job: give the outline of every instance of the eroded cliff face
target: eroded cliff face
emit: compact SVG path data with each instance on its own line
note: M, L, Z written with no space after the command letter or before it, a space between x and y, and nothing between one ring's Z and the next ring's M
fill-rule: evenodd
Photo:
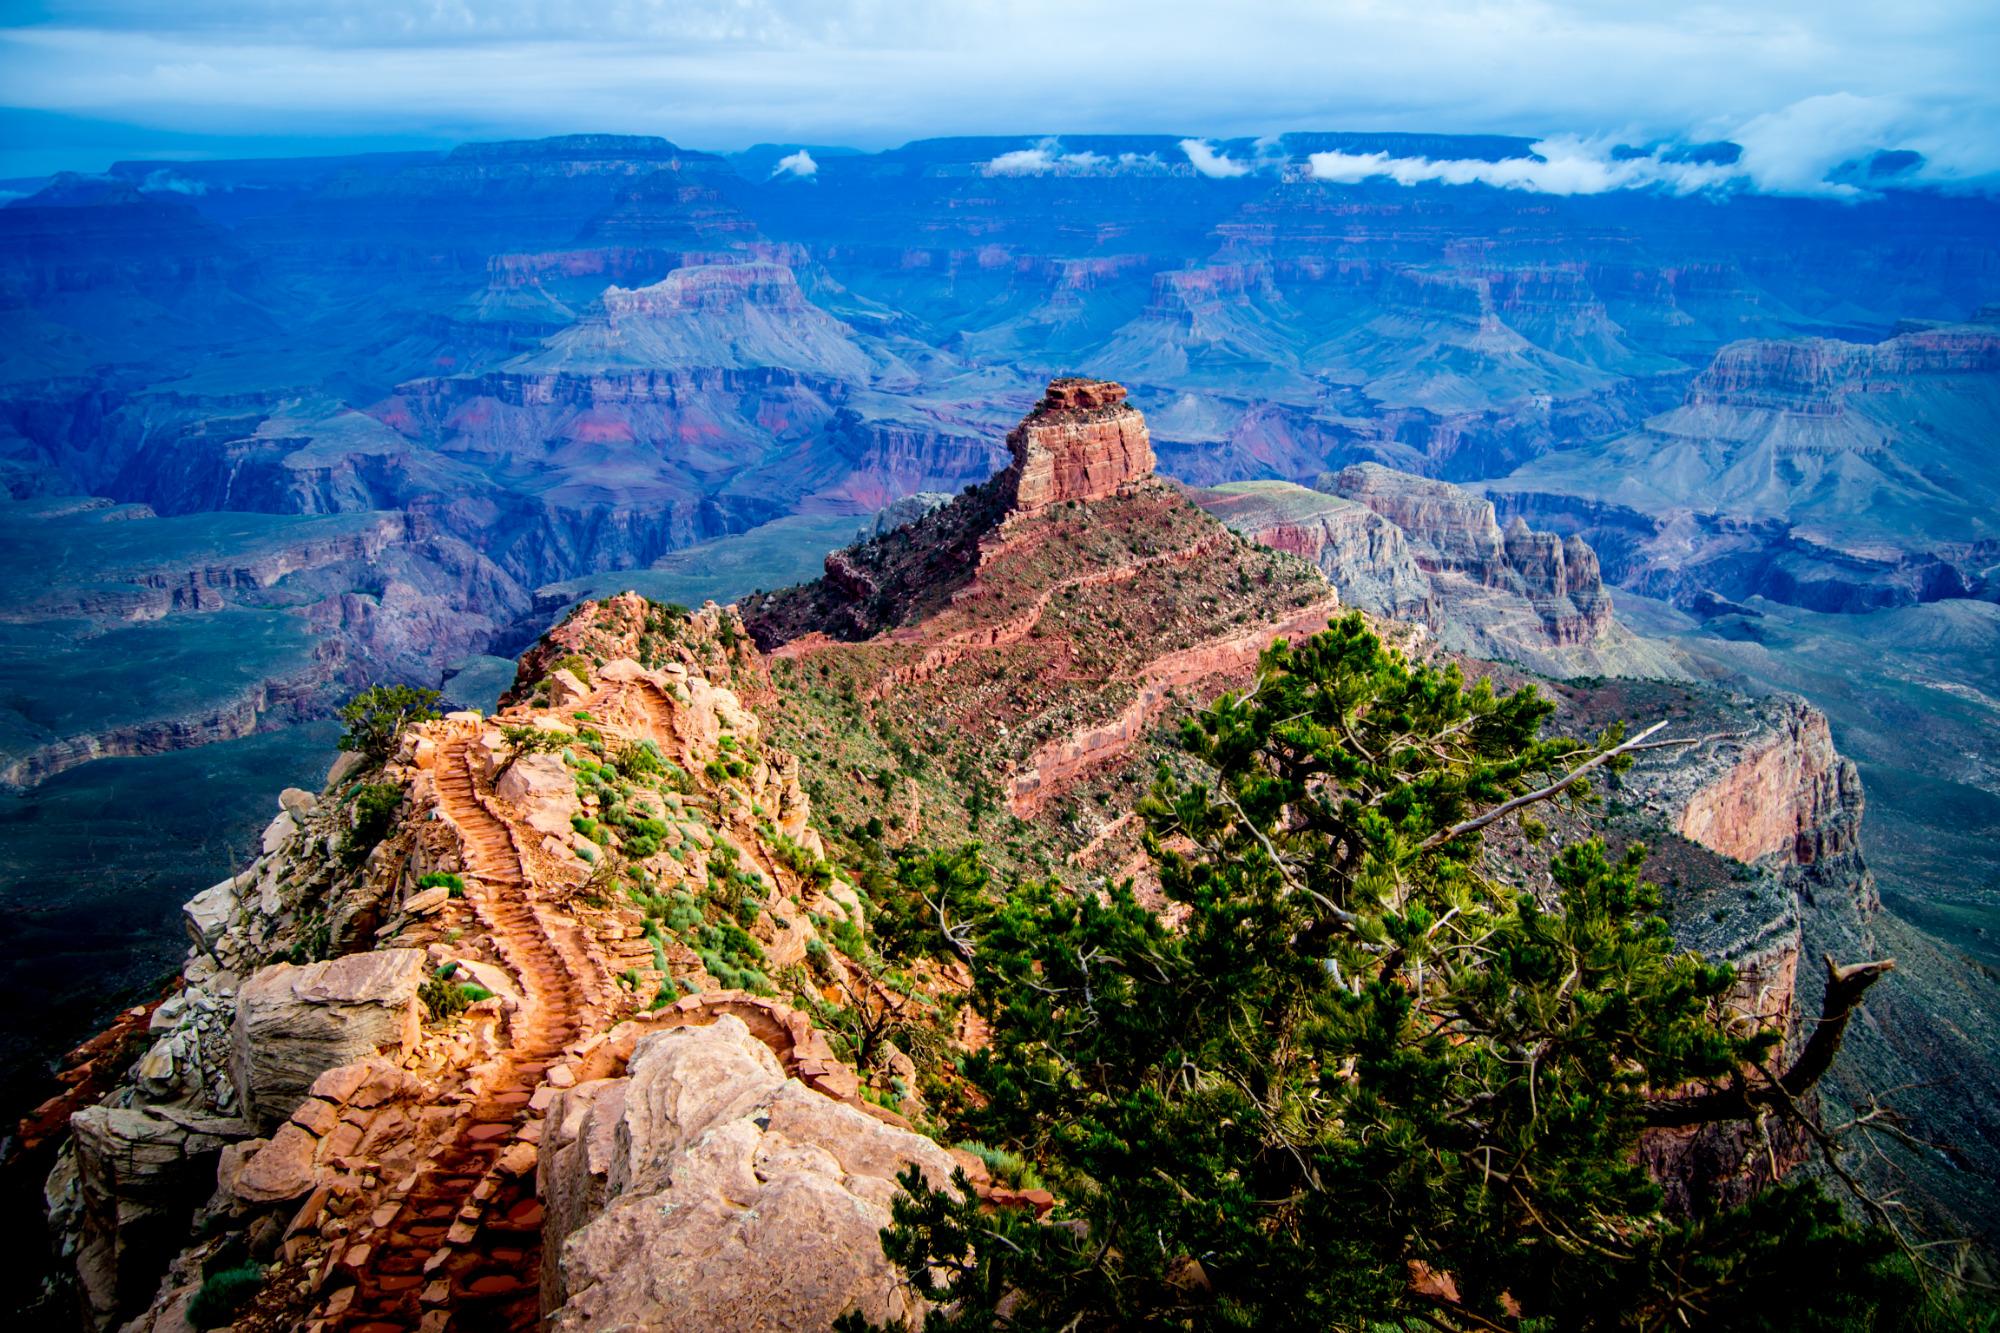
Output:
M1779 700L1763 731L1725 744L1716 758L1721 771L1690 795L1678 821L1681 835L1746 863L1778 856L1802 867L1846 851L1850 831L1835 817L1850 804L1856 821L1861 813L1861 795L1852 765L1836 752L1825 716L1800 699Z
M1155 461L1143 416L1125 401L1125 389L1114 382L1078 379L1052 380L1042 401L1006 439L1013 460L1004 482L1014 513L1029 514L1055 504L1092 501L1110 497L1127 484L1152 476Z
M1501 530L1491 504L1456 486L1367 464L1324 476L1315 491L1283 482L1236 483L1194 493L1204 508L1253 541L1310 558L1351 604L1374 614L1427 626L1443 648L1477 657L1513 661L1552 676L1599 674L1678 678L1686 672L1668 649L1633 635L1614 622L1595 553L1579 539L1532 531L1517 519Z
M1559 646L1593 642L1611 624L1611 602L1602 585L1595 558L1581 542L1566 542L1553 534L1532 532L1518 518L1503 532L1496 521L1492 503L1454 486L1362 463L1321 479L1320 488L1363 504L1394 523L1411 539L1419 563L1432 573L1463 578L1485 587L1513 590L1533 605L1549 643Z
M1690 753L1672 758L1647 756L1613 783L1614 794L1664 822L1671 832L1654 843L1680 839L1717 857L1715 866L1670 853L1653 875L1667 886L1667 912L1680 942L1736 969L1737 981L1730 1004L1746 1020L1781 1033L1781 1050L1795 1053L1808 1037L1820 990L1819 961L1807 953L1806 940L1866 922L1881 906L1859 840L1864 801L1858 772L1834 747L1824 715L1794 696L1746 698L1702 688L1646 701L1673 719L1673 734L1703 739ZM1748 1124L1650 1132L1640 1154L1679 1208L1708 1197L1738 1202L1803 1161L1810 1146L1797 1126L1773 1125L1769 1143Z
M500 1328L597 1328L610 1318L655 1327L823 1325L852 1307L884 1317L918 1309L875 1245L898 1169L913 1161L942 1181L954 1163L894 1110L908 1062L858 1074L773 979L792 977L817 1007L828 993L882 1002L845 953L866 929L861 899L824 861L794 757L769 747L745 698L765 688L763 669L731 610L685 614L629 596L584 606L528 655L508 704L493 719L466 712L407 728L387 765L369 772L344 759L321 795L289 790L253 865L188 904L189 957L171 997L145 1015L151 1047L114 1088L88 1079L36 1118L73 1127L48 1186L52 1218L92 1326L180 1327L208 1265L266 1264L262 1290L234 1319L236 1329L411 1327L444 1310ZM633 1265L682 1243L746 1251L729 1281ZM737 1200L744 1169L758 1182L760 1209L803 1225L747 1228ZM633 1230L668 1201L711 1229ZM706 1105L668 1086L706 1088L721 1099Z

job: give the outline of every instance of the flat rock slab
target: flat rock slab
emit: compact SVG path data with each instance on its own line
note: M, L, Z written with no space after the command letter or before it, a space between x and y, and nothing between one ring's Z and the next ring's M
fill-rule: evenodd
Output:
M424 976L425 955L417 949L392 949L357 954L304 966L281 963L258 970L241 988L232 1034L231 1075L246 1116L268 1127L289 1116L324 1072L391 1048L406 1049L415 1043L420 1033L417 992Z

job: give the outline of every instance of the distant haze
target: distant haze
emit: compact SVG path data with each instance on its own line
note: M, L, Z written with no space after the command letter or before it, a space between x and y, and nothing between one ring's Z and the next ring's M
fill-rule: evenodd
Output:
M1245 0L1226 5L1179 0L1031 0L962 6L892 0L634 0L475 3L471 0L193 0L169 7L140 0L33 0L7 5L0 42L0 177L102 169L115 159L330 153L587 130L664 135L688 146L729 150L760 142L881 146L932 135L1139 132L1194 136L1199 143L1298 128L1520 133L1556 145L1546 167L1488 168L1421 161L1314 163L1320 177L1467 180L1559 192L1656 186L1686 190L1726 185L1800 194L1852 192L1857 168L1887 150L1899 183L1989 185L2000 173L2000 7L1989 0L1761 0L1757 4L1668 6L1581 0L1528 3ZM1677 160L1673 147L1719 140L1743 144L1742 159L1725 170ZM1648 168L1611 155L1616 144L1666 148ZM1233 167L1188 151L1205 175Z

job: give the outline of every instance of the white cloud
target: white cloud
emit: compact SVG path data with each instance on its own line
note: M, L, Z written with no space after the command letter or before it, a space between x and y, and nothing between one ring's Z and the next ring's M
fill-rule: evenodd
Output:
M1806 190L1858 125L1887 124L1881 145L1923 152L1922 179L1965 183L2000 171L2000 83L1992 78L2000 15L1994 0L1760 0L1759 4L1630 5L1601 0L1434 0L1418 6L1371 0L1100 0L1011 0L1006 5L952 6L900 0L331 0L48 0L12 7L0 21L0 117L35 111L85 120L61 165L97 170L113 158L184 150L201 136L420 139L426 144L585 130L660 134L691 146L728 150L760 142L847 143L873 149L928 135L1018 134L1025 125L1069 132L1202 131L1201 145L1283 129L1580 134L1637 143L1746 134L1744 176ZM0 161L26 153L55 162L47 123L0 137ZM1099 170L1026 145L1001 170ZM1589 179L1523 166L1514 188L1590 188ZM130 143L108 141L92 124L135 127ZM1667 163L1656 169L1667 189L1686 177ZM1236 154L1234 165L1266 166L1262 151Z
M772 172L773 177L787 174L801 178L812 178L816 173L819 167L808 151L802 148L780 159L776 164Z
M1841 198L1864 197L1867 188L1839 178L1840 169L1884 149L1908 149L1924 155L1914 178L1945 183L1985 178L2000 170L2000 150L1982 140L1973 128L1928 122L1900 101L1838 94L1805 99L1724 132L1743 149L1735 163L1685 161L1667 145L1642 155L1614 155L1609 140L1556 136L1533 144L1533 156L1487 161L1330 152L1311 154L1306 172L1317 181L1350 184L1381 177L1400 183L1476 184L1558 195L1587 195L1627 189L1661 189L1677 194L1733 190Z
M1242 176L1253 170L1252 164L1237 161L1217 152L1204 140L1189 138L1181 141L1179 146L1186 155L1190 163L1199 174L1212 178L1233 178Z
M985 174L993 176L1016 176L1058 174L1076 175L1101 174L1112 165L1114 159L1092 152L1063 153L1060 141L1052 137L1039 140L1035 146L998 155L984 166Z
M141 186L142 190L155 193L177 193L191 195L202 195L207 193L207 186L204 182L179 175L167 167L148 173Z
M1392 157L1385 152L1358 154L1342 152L1314 153L1308 159L1308 173L1315 179L1331 183L1353 183L1383 176L1405 186L1428 182L1459 185L1474 184L1560 195L1594 194L1621 189L1659 187L1683 194L1727 186L1740 177L1731 167L1669 160L1664 149L1639 157L1614 158L1608 143L1559 136L1535 143L1532 156L1497 160Z

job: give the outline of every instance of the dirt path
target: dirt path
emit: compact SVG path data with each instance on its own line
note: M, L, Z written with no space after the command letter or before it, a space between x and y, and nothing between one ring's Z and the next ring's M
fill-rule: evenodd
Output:
M522 990L522 1006L509 1025L512 1043L467 1091L470 1099L457 1127L411 1180L392 1183L390 1196L373 1213L376 1229L367 1254L348 1259L358 1276L352 1297L328 1326L356 1333L399 1333L403 1330L533 1330L539 1322L541 1204L534 1198L534 1172L502 1169L509 1146L539 1141L541 1113L530 1105L549 1065L582 1030L587 996L564 954L575 956L576 941L560 938L564 924L541 906L505 824L485 807L469 766L464 740L444 746L435 769L441 805L463 836L476 910ZM519 1167L526 1154L517 1152L508 1166Z

